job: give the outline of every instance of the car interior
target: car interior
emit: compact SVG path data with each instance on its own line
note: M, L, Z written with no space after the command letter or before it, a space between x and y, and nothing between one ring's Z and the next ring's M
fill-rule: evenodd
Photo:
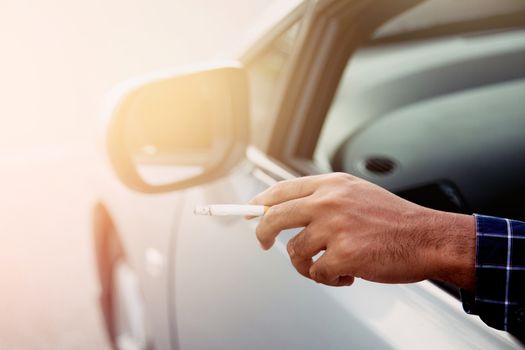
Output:
M337 171L349 173L377 184L412 202L434 209L468 214L475 213L525 220L525 212L519 200L525 193L525 109L525 3L511 0L503 0L497 3L477 0L458 3L444 0L429 0L388 21L372 34L349 58L327 113L313 118L324 118L320 133L302 134L298 147L287 154L269 153L301 174L308 174ZM264 149L258 140L271 113L270 108L276 95L276 85L293 50L293 40L297 34L296 25L278 37L275 44L254 63L248 65L253 95L259 96L252 107L252 120L255 132L254 143ZM432 282L459 299L457 287L437 281ZM310 147L310 137L317 141L315 147ZM314 167L305 167L311 159Z
M327 117L317 147L315 156L320 163L327 160L330 170L348 172L369 179L417 203L438 209L468 213L477 212L521 219L525 218L523 207L517 199L525 192L525 140L522 136L525 123L525 27L495 27L488 30L463 28L461 32L436 37L429 32L426 38L376 44L373 39L350 59Z
M384 49L374 48L375 53L365 52L353 62L357 69L367 70L368 85L345 102L353 109L345 113L357 114L365 121L341 142L331 159L332 170L359 174L411 200L433 208L467 213L476 212L523 219L525 215L518 200L525 190L525 139L521 134L525 127L525 34L525 29L469 37L437 39L432 42L416 43L398 50L390 47ZM406 70L391 75L380 73L403 62L407 65ZM433 59L435 52L448 50L457 54ZM384 59L389 55L398 55L393 59ZM373 54L382 56L375 62ZM378 72L371 79L370 71Z
M350 173L380 185L408 200L435 209L469 214L476 213L525 220L524 206L520 199L525 195L525 87L525 28L523 20L515 22L515 12L504 16L483 18L447 26L441 26L383 37L374 37L352 56L348 63L325 121L314 155L315 160L323 169ZM459 296L455 287L439 284L455 296Z

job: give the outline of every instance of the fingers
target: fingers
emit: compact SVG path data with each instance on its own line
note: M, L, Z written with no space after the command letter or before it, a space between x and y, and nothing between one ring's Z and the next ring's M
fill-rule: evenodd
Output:
M249 202L251 204L261 204L270 206L294 199L305 197L311 195L319 185L320 176L311 176L292 179L279 182L252 198Z
M320 176L308 176L279 182L252 198L249 202L251 204L262 204L267 206L271 206L261 220L257 227L256 235L263 249L269 249L274 244L275 238L282 230L292 228L306 226L310 219L304 210L306 206L300 199L311 195L317 188Z
M310 278L309 270L313 263L312 257L326 248L326 245L323 236L314 232L311 227L306 227L305 229L291 239L288 243L287 248L291 261L293 265L299 273L308 278Z
M269 249L273 244L277 235L283 230L287 229L307 226L311 219L308 210L308 206L307 199L302 198L287 201L283 203L272 206L262 218L257 227L256 231L256 235L263 249Z
M337 253L337 237L332 234L333 239L329 238L331 234L339 229L332 224L331 218L339 213L334 211L342 205L334 200L334 193L339 193L339 189L346 189L350 180L356 181L348 175L339 173L306 177L283 181L272 186L251 199L248 203L270 206L270 208L262 218L257 227L256 235L263 249L269 249L274 243L276 237L282 230L299 227L306 227L303 231L289 241L287 249L293 265L299 273L320 283L335 286L351 285L354 280L353 273L345 263ZM311 259L322 250L326 252L315 262ZM313 226L321 227L319 231L313 231ZM333 244L329 244L330 239Z
M354 277L349 275L341 275L341 263L337 257L333 250L328 249L310 268L309 273L310 277L317 282L332 286L348 286L354 283Z
M292 264L300 274L317 282L332 286L350 286L354 281L354 277L343 272L349 267L345 267L341 260L336 254L334 249L327 249L327 238L324 234L314 231L310 225L289 241L287 248ZM312 258L322 250L326 250L324 254L314 263Z

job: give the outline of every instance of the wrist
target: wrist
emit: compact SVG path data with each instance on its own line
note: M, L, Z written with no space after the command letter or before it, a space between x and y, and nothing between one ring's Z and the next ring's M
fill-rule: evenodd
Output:
M429 236L434 244L429 245L429 249L428 253L430 265L429 274L429 278L448 282L460 288L472 291L475 289L476 234L475 216L471 215L467 215L437 211L432 210L430 214Z

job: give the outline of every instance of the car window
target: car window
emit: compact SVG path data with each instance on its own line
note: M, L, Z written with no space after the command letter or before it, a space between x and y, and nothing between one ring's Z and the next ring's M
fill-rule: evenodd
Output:
M357 51L348 62L325 120L314 154L314 161L322 171L341 171L350 173L378 184L406 199L434 209L470 214L474 212L519 219L525 218L522 205L514 198L516 193L525 193L525 143L521 134L525 126L525 28L506 29L504 30L476 32L383 44L364 47ZM439 286L457 297L457 290L453 286L438 282Z
M252 135L251 139L253 144L257 146L262 147L269 136L275 115L272 115L275 107L276 97L289 63L291 55L294 49L299 29L300 22L296 22L287 29L270 44L264 52L248 64L247 69L250 82Z
M321 168L326 171L334 170L334 158L344 143L376 120L394 117L408 113L417 106L419 115L436 114L437 98L444 104L454 104L455 108L442 109L442 119L446 119L460 104L467 110L463 102L472 102L472 95L479 90L495 84L512 84L513 80L523 78L524 67L523 63L525 47L525 29L516 29L494 32L471 33L463 35L397 43L363 48L353 55L347 64L335 97L328 112L315 150L314 159ZM491 99L497 102L500 89L491 89L489 93L477 94L486 103ZM509 107L497 113L500 119L504 113L511 113L515 110ZM521 94L523 89L517 89L514 94Z
M445 95L451 96L455 93L463 93L474 88L519 78L523 70L522 53L524 48L525 2L518 0L503 0L496 2L488 0L465 0L460 3L448 0L428 0L391 19L376 30L369 42L352 55L346 66L335 96L325 118L324 124L315 149L314 160L323 171L334 170L333 158L342 143L367 124L376 119L387 117L398 109ZM508 61L512 67L503 66ZM476 69L470 69L474 64Z

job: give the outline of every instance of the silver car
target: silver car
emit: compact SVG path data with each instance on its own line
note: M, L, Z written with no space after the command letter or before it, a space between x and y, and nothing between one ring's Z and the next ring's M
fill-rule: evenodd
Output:
M317 284L298 275L289 261L285 244L298 230L283 231L273 249L263 253L255 238L256 221L236 217L206 217L193 215L194 206L212 203L243 203L275 182L299 176L335 171L351 173L380 185L409 200L436 209L468 213L476 212L525 219L524 205L515 198L525 195L525 2L519 0L392 0L322 0L314 1L280 0L252 33L235 59L156 73L125 82L109 94L101 138L106 165L98 180L98 200L93 209L93 233L101 290L101 307L111 344L118 349L518 349L525 335L511 335L488 327L477 317L464 313L455 287L432 281L401 285L382 285L359 280L350 288L334 288Z

